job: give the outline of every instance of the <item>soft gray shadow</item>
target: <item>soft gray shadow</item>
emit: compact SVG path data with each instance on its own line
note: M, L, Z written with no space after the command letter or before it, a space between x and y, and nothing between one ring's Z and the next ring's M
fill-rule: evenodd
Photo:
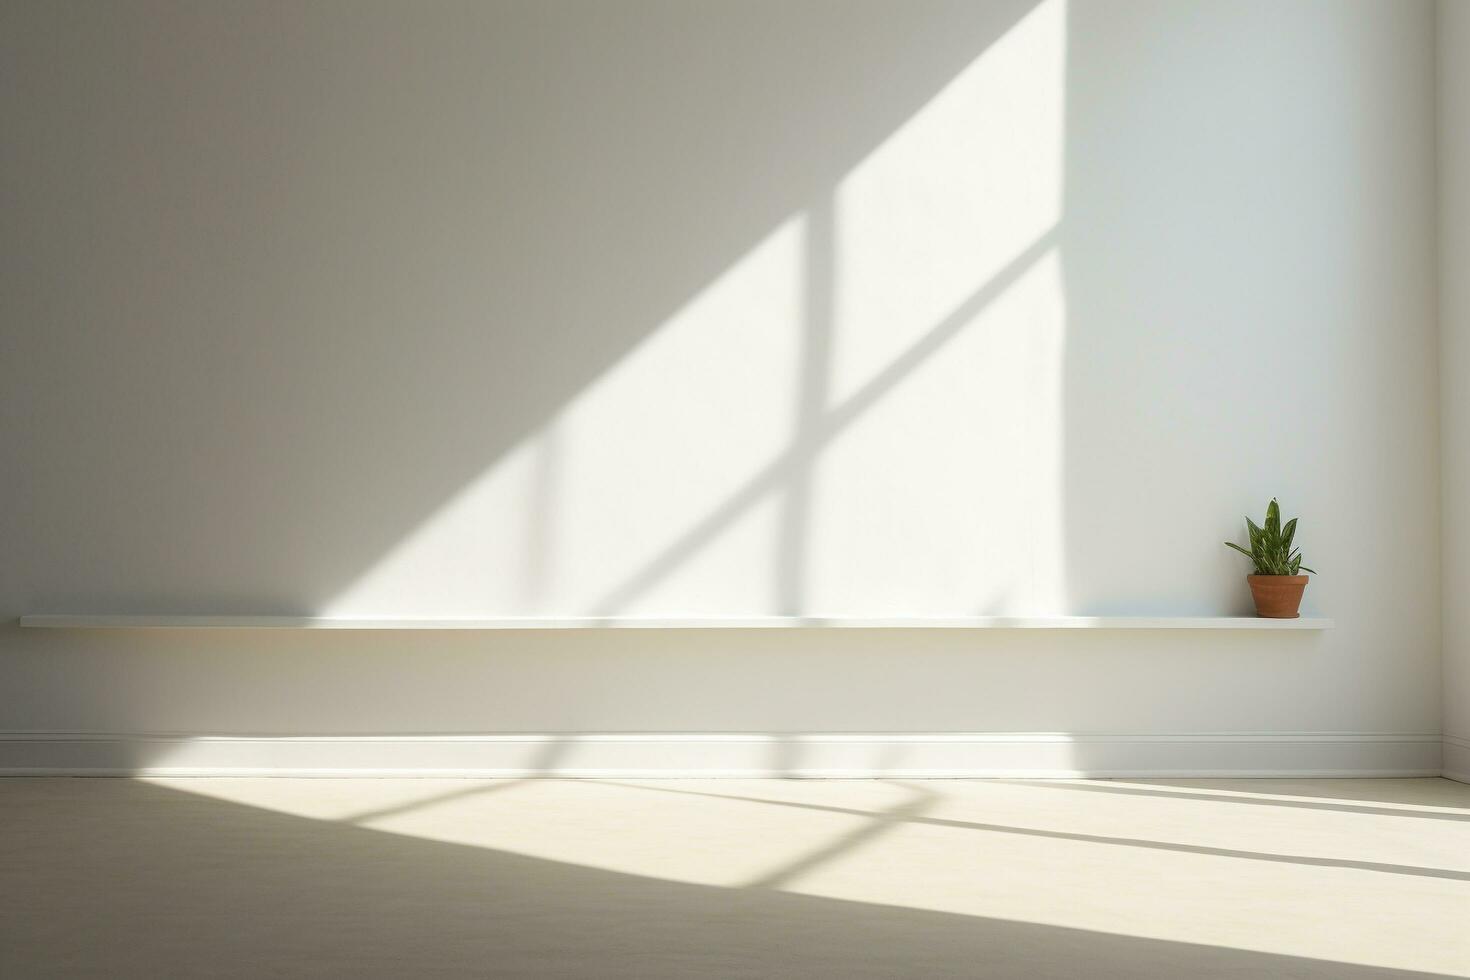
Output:
M1216 793L1190 793L1181 789L1201 789L1230 790L1234 788L1230 780L1165 781L1154 779L1130 781L1147 785L1118 785L1103 779L1084 783L1046 780L1007 779L1001 781L1017 785L1066 791L1185 800L1238 805L1304 809L1405 818L1470 822L1470 792L1449 788L1460 785L1446 779L1431 778L1423 780L1392 780L1400 786L1390 789L1366 786L1361 790L1339 790L1303 786L1299 780L1280 788L1280 794L1321 797L1325 799L1371 800L1404 804L1404 808L1377 807L1351 803L1314 802L1261 796L1229 796ZM1413 805L1467 808L1467 812L1452 812L1441 810L1408 809ZM1425 784L1425 791L1405 790L1403 784Z
M769 770L772 776L783 778L791 778L802 768L803 763L801 750L798 741L787 733L771 733Z
M834 323L838 268L835 194L830 193L807 208L804 247L805 298L800 359L797 372L796 411L789 451L792 462L787 477L774 550L777 611L785 615L806 615L809 592L807 552L809 547L815 461L822 448L820 430L829 399L835 327Z
M606 784L646 790L866 817L872 820L845 837L795 863L791 868L772 873L771 878L782 882L862 845L897 824L910 823L1021 836L1196 854L1308 866L1335 867L1407 876L1470 881L1470 872L1428 867L1214 847L1117 836L1086 834L923 816L928 797L906 802L887 811L870 811L853 808L652 786L630 783L602 781Z
M1428 777L1393 779L1361 778L1355 779L1279 778L1271 780L1269 793L1329 800L1394 803L1406 806L1436 806L1462 809L1470 813L1470 790L1465 784L1446 778L1433 776ZM1250 780L1175 777L1128 780L1129 784L1166 789L1193 790L1215 789L1228 791L1261 792L1260 784Z
M7 815L0 856L14 900L0 922L0 974L17 978L220 977L305 976L355 978L452 977L665 978L710 977L828 977L832 978L973 977L1203 978L1280 977L1360 980L1433 974L749 889L691 885L306 819L132 781L114 780L12 780L0 783L0 807Z
M528 500L530 504L526 519L522 551L527 556L520 584L520 610L528 615L543 610L547 584L556 572L551 564L555 549L557 528L555 513L561 489L563 460L562 439L553 421L536 435Z

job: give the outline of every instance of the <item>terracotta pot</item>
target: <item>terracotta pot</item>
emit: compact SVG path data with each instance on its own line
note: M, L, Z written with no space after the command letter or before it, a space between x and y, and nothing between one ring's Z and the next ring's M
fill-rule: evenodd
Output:
M1287 576L1283 575L1248 575L1247 580L1251 589L1258 617L1289 619L1299 618L1299 609L1308 580L1306 575Z

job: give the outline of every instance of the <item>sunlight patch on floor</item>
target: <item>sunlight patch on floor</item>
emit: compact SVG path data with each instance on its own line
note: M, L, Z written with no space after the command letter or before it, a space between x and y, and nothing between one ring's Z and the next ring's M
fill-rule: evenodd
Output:
M1470 788L1442 780L1313 781L1313 791L1286 784L1274 794L1272 781L1071 781L529 780L427 780L153 779L154 784L246 805L390 833L665 880L731 888L770 889L821 897L1385 967L1451 973L1470 965Z

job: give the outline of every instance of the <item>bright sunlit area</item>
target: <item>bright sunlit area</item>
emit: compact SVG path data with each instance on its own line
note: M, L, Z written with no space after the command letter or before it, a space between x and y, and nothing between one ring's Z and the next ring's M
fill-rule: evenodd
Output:
M0 0L0 864L13 901L0 917L0 978L450 978L1470 978L1470 395L1470 0Z

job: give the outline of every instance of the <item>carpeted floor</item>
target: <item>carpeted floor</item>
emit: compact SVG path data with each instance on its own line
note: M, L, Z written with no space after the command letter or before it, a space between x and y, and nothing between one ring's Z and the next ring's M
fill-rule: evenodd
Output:
M1470 786L1444 780L850 781L726 780L8 779L0 781L0 977L26 978L861 977L1173 978L1470 976Z

